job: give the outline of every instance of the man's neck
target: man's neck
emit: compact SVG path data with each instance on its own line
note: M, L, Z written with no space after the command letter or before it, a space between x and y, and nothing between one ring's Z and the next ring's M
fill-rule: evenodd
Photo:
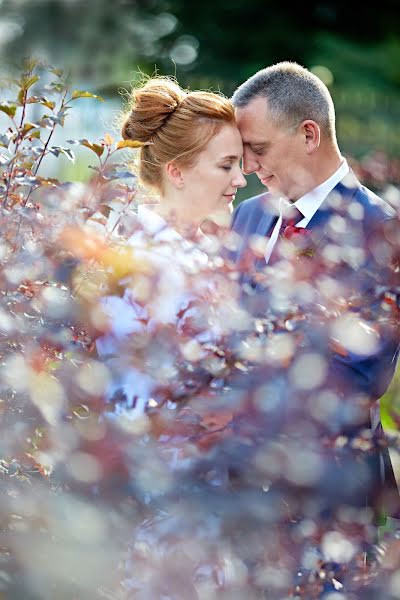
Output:
M295 201L307 194L329 179L340 167L344 159L338 151L327 154L325 158L319 159L310 164L305 170L304 177L304 185L298 187L295 194L291 199Z
M335 154L322 163L318 167L315 171L315 185L312 187L316 188L317 187L329 179L340 167L343 162L343 157L339 153Z

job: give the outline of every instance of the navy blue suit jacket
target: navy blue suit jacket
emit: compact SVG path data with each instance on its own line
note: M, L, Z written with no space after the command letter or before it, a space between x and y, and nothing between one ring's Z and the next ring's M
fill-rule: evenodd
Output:
M394 269L389 268L389 261L397 259L399 250L393 242L393 232L400 230L398 216L390 205L360 183L351 171L332 191L310 221L307 227L318 240L317 252L323 252L327 244L332 244L330 225L332 217L340 217L345 224L351 221L351 238L350 243L363 249L364 255L363 262L355 267L347 265L345 269L338 270L338 275L357 287L366 303L374 304L374 314L381 318L382 298L376 295L393 292L393 296L397 299L400 283ZM329 349L327 354L330 370L330 378L335 381L344 395L364 394L371 401L376 401L384 394L395 372L399 348L399 335L396 327L382 341L378 351L362 356L350 352L342 353ZM231 253L231 259L239 262L248 251L250 238L255 235L269 236L277 219L276 214L269 209L270 194L268 192L242 202L236 209L233 216L233 230L242 236L237 252ZM380 461L384 484L397 488L387 449L381 455ZM265 266L265 260L259 257L252 263L247 262L245 278L248 282L257 270ZM367 424L376 431L381 431L379 417L379 403L372 417L372 422ZM262 287L254 285L258 292L263 293ZM391 513L398 512L397 506Z

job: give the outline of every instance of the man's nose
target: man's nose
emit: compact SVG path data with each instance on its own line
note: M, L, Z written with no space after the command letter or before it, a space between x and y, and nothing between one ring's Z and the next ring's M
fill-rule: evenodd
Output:
M259 165L258 165L257 161L251 158L248 154L244 153L242 161L242 170L244 175L248 175L258 170Z

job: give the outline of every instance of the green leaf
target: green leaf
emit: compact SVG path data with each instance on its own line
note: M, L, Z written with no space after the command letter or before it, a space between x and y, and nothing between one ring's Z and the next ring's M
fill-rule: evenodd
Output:
M113 144L114 140L112 136L108 133L105 133L104 137L103 138L104 142L107 146L111 146Z
M56 103L53 101L48 100L46 97L42 96L32 96L27 99L27 104L36 103L40 104L49 108L52 110L55 108Z
M38 125L34 123L26 122L23 126L22 131L23 135L24 135L34 129L39 127Z
M118 169L118 167L116 168L112 168L105 173L103 173L103 178L107 180L118 179L135 178L135 174L132 172L126 169Z
M41 128L50 129L52 129L53 128L55 124L54 121L51 120L48 115L46 115L40 120L39 125Z
M57 125L63 126L64 124L64 120L65 120L64 116L59 117L58 115L43 115L42 119L40 120L39 125L42 129L43 128L51 129ZM60 111L59 116L61 113Z
M64 72L62 69L57 68L53 68L49 70L51 71L50 72L57 76L57 77L61 78Z
M51 88L57 92L61 92L65 89L65 85L61 82L51 82L50 84Z
M40 97L36 96L31 96L27 98L26 101L27 104L39 103Z
M104 102L103 98L95 94L90 93L90 92L78 90L75 90L72 94L72 99L83 98L93 98L101 101Z
M44 101L41 101L40 104L43 105L52 110L55 108L56 103L53 101L48 100Z
M0 111L4 112L5 113L11 117L14 117L16 112L17 106L12 104L6 103L1 103L0 106Z
M21 105L23 105L25 99L25 95L26 91L25 90L21 88L18 94L18 103Z
M6 135L4 134L0 134L0 145L1 147L8 148L10 142L10 138Z
M53 178L46 178L38 176L36 178L38 182L39 182L41 186L56 186L56 187L61 184L60 183L57 179Z
M29 74L29 75L23 77L21 82L21 86L24 91L26 91L36 83L41 78L37 75L33 75Z
M100 157L103 154L104 150L104 146L101 146L101 145L89 142L81 144L94 152Z
M69 149L61 147L55 146L49 149L50 154L51 153L57 157L61 154L67 157L70 161L74 163L75 159L75 156L73 152Z
M26 170L32 170L33 167L35 163L35 161L31 160L25 160L21 163L20 167Z
M97 154L99 157L103 154L104 150L104 146L99 144L93 143L86 139L82 139L78 140L67 140L67 142L73 145L80 145L88 148Z
M33 57L26 57L23 62L23 68L26 72L31 73L35 68L38 64L38 59Z

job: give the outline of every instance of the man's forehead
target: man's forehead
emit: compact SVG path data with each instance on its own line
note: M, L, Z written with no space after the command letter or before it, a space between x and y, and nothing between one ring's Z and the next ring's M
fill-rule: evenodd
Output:
M267 100L263 97L257 96L252 99L245 105L241 107L237 107L235 111L236 115L251 115L252 113L256 113L260 115L267 115Z
M236 122L243 137L243 129L247 132L246 138L249 136L258 138L263 136L260 129L264 130L268 125L270 119L268 119L267 108L264 99L254 99L247 105L243 107L238 107L235 112ZM257 101L261 100L261 103Z
M237 123L244 144L259 145L265 145L270 136L269 127L269 123L267 117L253 112L244 112L236 115ZM240 111L244 111L246 107L243 107Z

